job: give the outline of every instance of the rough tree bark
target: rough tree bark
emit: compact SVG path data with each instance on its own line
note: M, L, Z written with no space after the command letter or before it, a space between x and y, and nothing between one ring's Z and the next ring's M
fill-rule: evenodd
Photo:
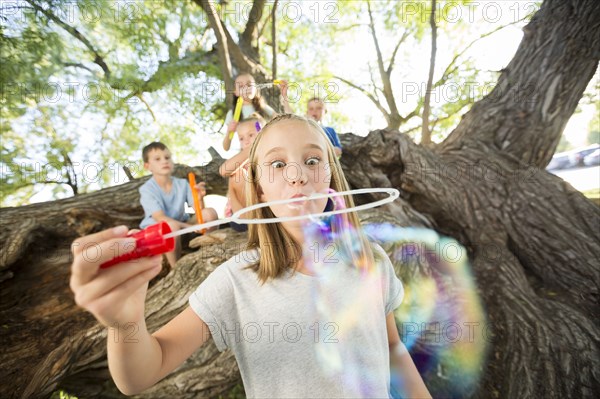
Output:
M599 367L598 299L600 243L600 209L562 180L544 171L567 121L597 67L600 54L600 3L594 0L581 1L547 0L525 30L525 37L515 57L500 76L496 90L474 106L447 140L434 148L423 148L395 131L373 131L366 139L343 134L344 154L341 161L352 187L398 187L404 194L386 218L400 225L432 225L441 232L459 239L470 251L472 268L495 336L476 397L592 397L600 390ZM104 332L91 317L75 306L67 284L70 260L68 245L74 237L120 223L134 226L141 217L136 190L141 181L62 201L0 210L0 251L2 333L2 397L45 397L59 387L83 397L119 397L106 372ZM154 330L184 307L189 294L212 269L241 248L244 236L225 229L226 243L212 243L182 258L176 270L150 287L147 309L148 327ZM206 345L179 369L147 393L147 397L194 397L219 395L237 382L239 375L230 353L219 354L212 345ZM209 181L209 191L225 190L215 173L216 161L199 174Z

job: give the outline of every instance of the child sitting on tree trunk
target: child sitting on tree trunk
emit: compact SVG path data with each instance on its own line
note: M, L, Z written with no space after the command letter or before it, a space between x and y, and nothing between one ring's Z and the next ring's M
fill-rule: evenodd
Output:
M152 177L140 187L140 201L145 213L144 219L139 223L142 229L161 221L166 221L173 232L196 224L196 220L191 220L185 212L185 203L187 202L189 206L193 206L193 199L192 192L187 180L172 176L174 165L170 151L163 143L153 142L143 148L142 153L144 168L152 173ZM202 206L202 219L206 222L219 219L217 213L213 208L204 208L203 199L206 193L204 181L196 185ZM180 256L181 248L179 237L177 237L175 250L165 255L171 267L174 268L177 260Z
M245 187L247 179L248 155L253 142L263 126L265 126L265 121L258 113L254 113L244 120L238 125L238 134L242 148L240 152L233 157L225 161L219 168L219 173L225 177L229 177L228 186L227 203L225 211L225 217L229 217L234 213L246 206ZM247 225L230 222L230 226L236 231L241 232L247 231Z

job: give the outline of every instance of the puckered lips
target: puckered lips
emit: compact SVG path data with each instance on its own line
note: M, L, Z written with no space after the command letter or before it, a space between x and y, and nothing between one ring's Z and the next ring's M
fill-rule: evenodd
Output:
M293 209L297 209L303 206L308 202L299 200L298 201L287 204L288 207ZM300 192L298 192L290 197L290 199L308 198L308 195Z

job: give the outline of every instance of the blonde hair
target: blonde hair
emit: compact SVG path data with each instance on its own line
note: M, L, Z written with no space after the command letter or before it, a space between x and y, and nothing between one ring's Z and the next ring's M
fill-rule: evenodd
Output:
M242 123L254 121L258 121L261 125L261 129L266 125L266 121L259 112L255 112L253 113L247 117L239 121L240 125Z
M247 249L260 248L260 256L258 261L249 267L257 272L260 281L264 283L269 279L278 277L287 269L293 269L302 256L302 250L301 243L297 243L280 223L269 223L267 224L250 224ZM337 192L348 191L349 187L332 145L322 128L315 122L304 117L292 114L282 114L271 120L262 130L255 140L250 150L248 176L246 184L246 207L259 203L258 179L259 175L256 150L264 133L279 123L285 121L296 121L307 124L309 128L321 134L326 143L331 172L330 188ZM348 253L353 254L352 258L359 263L358 267L368 269L374 262L373 253L363 233L359 219L354 211L343 215L334 217L345 217L347 221L353 228L354 240L340 240L341 244ZM249 218L255 219L264 218L268 219L276 217L268 206L249 212ZM350 196L344 196L343 200L346 207L354 207L354 202ZM332 232L339 234L349 234L349 231L333 231L338 223L332 223Z

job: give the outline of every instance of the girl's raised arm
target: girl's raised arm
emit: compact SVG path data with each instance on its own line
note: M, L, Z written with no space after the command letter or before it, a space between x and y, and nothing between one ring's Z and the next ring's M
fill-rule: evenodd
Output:
M144 306L149 281L161 271L161 256L135 259L106 268L99 267L114 257L116 252L122 254L133 251L135 247L135 239L128 236L128 230L125 225L76 239L72 245L73 259L70 287L74 293L76 304L92 313L99 322L108 328L108 357L111 374L118 388L127 395L140 392L157 382L181 363L209 338L209 328L189 307L153 335L148 333L144 316Z
M219 174L224 177L229 177L246 159L247 161L250 151L250 147L248 147L243 149L237 154L223 162L219 168Z
M191 308L187 308L152 335L148 333L145 324L140 326L139 338L136 334L120 332L121 339L117 339L115 329L108 334L108 356L110 372L119 390L127 395L137 394L154 385L181 364L209 339L210 333L208 326L199 318Z

